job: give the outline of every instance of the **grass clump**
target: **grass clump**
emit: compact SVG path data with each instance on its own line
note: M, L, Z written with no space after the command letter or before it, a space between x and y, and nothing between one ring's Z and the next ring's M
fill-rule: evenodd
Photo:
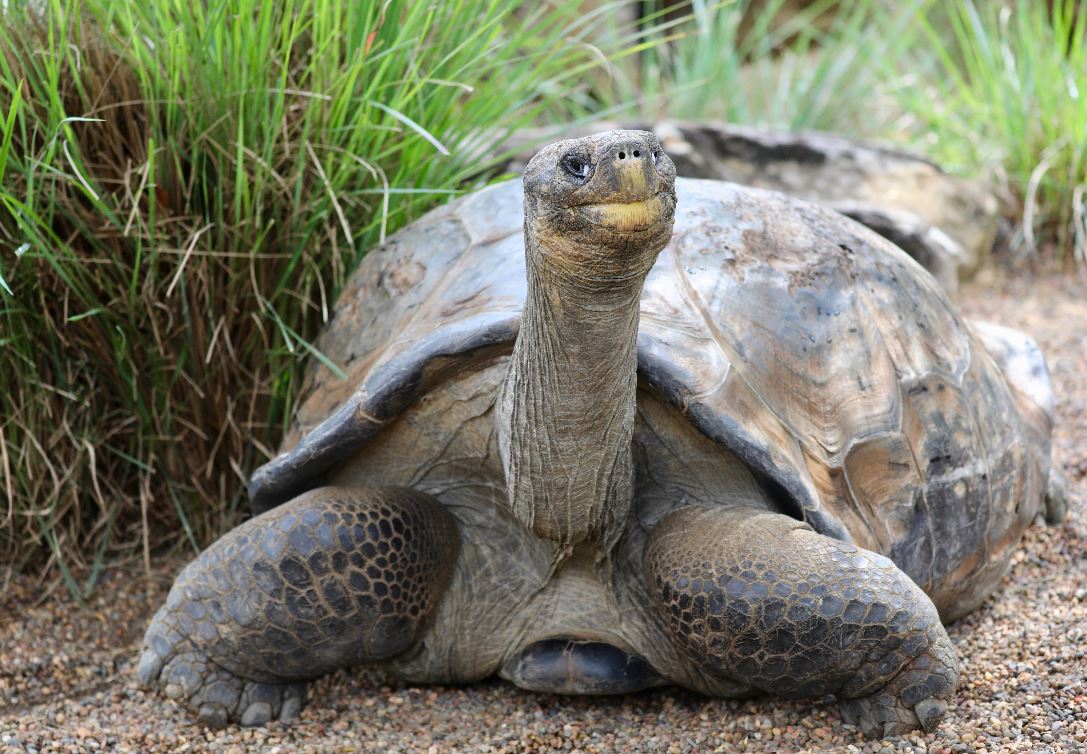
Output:
M0 438L0 563L9 574L33 562L45 573L61 573L76 594L88 592L102 563L120 556L186 541L198 548L237 520L247 474L273 452L287 420L304 358L323 358L308 343L326 320L336 292L359 256L397 227L474 180L505 135L559 104L585 70L614 53L585 43L607 14L586 16L563 4L522 11L514 0L425 2L310 0L214 0L199 3L50 0L44 3L8 3L0 8Z
M886 107L881 68L872 61L900 57L916 34L900 32L893 34L876 33L875 28L906 28L923 0L894 4L890 9L880 0L813 0L807 4L783 0L735 0L728 2L692 0L685 17L658 26L658 33L669 33L674 41L656 46L641 56L635 74L618 80L616 99L639 101L643 119L715 120L787 130L825 130L856 134L882 134L896 113Z
M1003 197L1019 220L1018 250L1029 254L1044 244L1059 260L1087 262L1087 9L1079 0L984 2L966 1L936 4L919 21L923 42L897 61L901 73L912 73L911 85L895 89L899 106L915 120L911 127L925 150L939 162L957 171L990 176L1002 190Z

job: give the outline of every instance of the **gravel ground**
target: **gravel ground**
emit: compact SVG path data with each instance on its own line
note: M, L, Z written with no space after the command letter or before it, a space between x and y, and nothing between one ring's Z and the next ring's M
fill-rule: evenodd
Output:
M276 723L263 728L210 730L191 724L188 714L163 698L135 688L134 665L144 625L181 563L166 564L150 581L140 572L112 571L85 610L57 590L50 595L28 580L18 582L2 599L0 614L0 751L291 752L345 751L406 752L708 752L819 751L852 752L1087 751L1087 358L1087 278L1046 274L1011 278L995 275L965 290L960 304L968 315L1019 327L1035 335L1048 355L1058 394L1056 457L1069 479L1070 515L1062 528L1031 527L1001 592L949 630L963 664L956 706L934 734L864 742L856 729L843 724L833 701L790 702L770 699L743 702L712 700L670 688L619 699L566 698L531 694L495 680L463 689L401 687L373 671L340 672L313 685L302 718L289 725Z

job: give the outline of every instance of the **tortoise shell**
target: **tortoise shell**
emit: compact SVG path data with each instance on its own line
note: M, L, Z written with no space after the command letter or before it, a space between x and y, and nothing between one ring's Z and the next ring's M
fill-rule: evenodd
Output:
M708 180L678 179L674 235L647 279L641 301L638 355L639 385L669 404L702 433L744 462L781 510L806 521L817 531L887 555L930 595L946 620L968 612L998 584L1020 535L1040 508L1049 464L1049 418L1007 379L981 339L956 312L934 279L892 243L835 212L784 195ZM318 349L347 373L344 380L317 362L310 367L283 453L253 473L249 486L255 511L265 510L320 484L332 468L365 445L426 392L440 390L449 378L512 350L526 293L521 182L512 180L471 194L427 214L366 256L346 285Z

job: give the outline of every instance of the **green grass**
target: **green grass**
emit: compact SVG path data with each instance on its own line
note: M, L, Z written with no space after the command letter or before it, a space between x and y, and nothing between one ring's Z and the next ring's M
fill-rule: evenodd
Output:
M329 315L336 291L361 254L422 211L475 184L503 135L534 121L542 111L570 113L566 93L583 84L587 69L621 53L586 44L610 15L582 16L575 7L542 5L522 10L514 0L447 0L441 3L320 0L210 0L204 3L49 0L40 13L16 2L0 12L0 481L0 566L62 575L74 593L87 594L104 562L182 543L197 549L237 521L245 504L243 485L248 473L273 453L289 416L304 361L322 357L309 344Z
M680 38L655 47L639 58L639 65L625 76L618 76L612 97L617 101L638 100L644 119L720 120L742 124L788 130L818 129L858 134L884 133L895 113L880 104L883 71L871 61L901 56L913 37L909 34L873 34L873 27L902 27L916 12L922 0L892 4L893 11L877 0L815 0L799 10L786 0L735 0L728 2L693 0L689 8L690 19L661 25L658 33Z
M930 15L920 20L922 40L896 62L900 73L913 72L913 85L896 88L899 106L913 118L912 130L921 146L940 163L958 172L989 177L998 187L1020 225L1017 243L1020 253L1030 253L1087 263L1087 7L1077 0L1054 0L1052 12L1038 0L1010 0L1005 3L962 0L954 3L932 3Z

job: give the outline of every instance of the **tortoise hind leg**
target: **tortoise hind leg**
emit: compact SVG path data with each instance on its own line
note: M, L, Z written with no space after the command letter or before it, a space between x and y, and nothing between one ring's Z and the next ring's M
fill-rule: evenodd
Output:
M835 694L844 701L845 715L859 723L866 735L898 735L921 726L930 731L944 714L958 678L957 657L931 600L886 557L813 532L806 524L783 515L754 509L685 507L670 513L653 529L646 544L644 566L649 592L660 610L671 637L690 661L725 685L746 684L762 690L789 696Z
M1067 481L1061 469L1055 465L1050 469L1044 503L1043 513L1046 524L1050 526L1058 526L1065 521L1068 509L1067 494Z
M146 632L138 672L142 685L160 684L167 696L194 708L202 722L221 725L234 720L253 725L293 716L301 707L303 681L340 668L386 659L402 653L415 642L447 587L460 544L455 520L438 501L422 493L400 488L367 489L320 488L250 520L223 536L183 570Z

